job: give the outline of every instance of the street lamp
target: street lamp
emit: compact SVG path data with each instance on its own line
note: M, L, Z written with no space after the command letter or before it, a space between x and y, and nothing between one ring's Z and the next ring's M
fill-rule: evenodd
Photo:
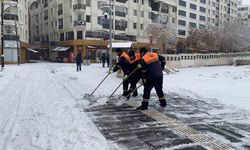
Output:
M112 68L112 10L113 12L112 8L112 4L111 0L110 1L109 5L102 6L102 8L106 8L108 9L109 17L109 34L110 32L109 37L109 69L111 72ZM107 15L105 15L105 18L107 18Z
M4 68L4 43L3 32L4 18L4 5L3 0L1 0L1 51L2 49L1 54L1 72Z

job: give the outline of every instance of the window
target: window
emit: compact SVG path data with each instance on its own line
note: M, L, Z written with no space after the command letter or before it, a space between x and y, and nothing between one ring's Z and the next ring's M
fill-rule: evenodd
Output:
M182 0L179 0L179 5L182 6L186 7L186 2Z
M66 40L73 40L74 38L74 32L72 31L68 32L66 32Z
M182 35L185 36L186 35L186 31L184 30L178 30L178 35Z
M194 4L191 4L190 2L190 8L196 10L197 8L198 7Z
M177 12L177 8L175 6L172 10L173 13Z
M200 16L200 20L202 21L206 21L206 17L204 16Z
M137 27L137 23L133 23L133 29L136 29Z
M86 22L91 22L91 16L87 15L86 16Z
M141 0L143 6L144 3L144 0Z
M141 11L141 17L144 17L144 11Z
M44 13L44 20L48 20L48 10L45 10Z
M144 26L145 25L141 24L141 30L144 30Z
M172 23L175 23L175 18L172 18Z
M200 0L200 2L206 4L206 0Z
M82 39L83 38L82 33L82 31L77 31L77 39Z
M206 13L206 8L202 7L200 7L200 12L202 12Z
M60 4L58 6L58 15L64 14L63 13L63 6L64 5Z
M186 22L182 20L178 20L178 25L185 26L186 26Z
M64 33L60 33L60 41L64 41Z
M63 29L63 18L59 18L61 19L58 19L58 26L59 24L58 28L60 29Z
M195 19L196 19L196 14L192 13L190 13L189 17Z
M86 0L86 6L90 7L91 5L91 0Z
M189 25L191 28L196 28L196 23L190 22Z
M133 12L135 17L136 15L137 17L137 10L135 10Z
M186 12L181 10L180 9L178 14L181 16L186 16Z
M199 28L201 29L205 29L205 25L199 24Z
M135 4L136 2L137 4L137 0L133 0Z

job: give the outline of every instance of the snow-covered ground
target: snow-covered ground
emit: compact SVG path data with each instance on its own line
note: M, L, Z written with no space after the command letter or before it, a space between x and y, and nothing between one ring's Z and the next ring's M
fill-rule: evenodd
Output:
M215 67L209 67L191 68L181 69L179 73L173 74L174 75L165 76L164 82L164 86L165 92L174 92L183 95L194 97L201 97L207 99L217 99L222 103L228 105L232 105L240 107L246 109L250 110L250 66L219 66Z
M76 72L75 64L69 64L47 63L39 62L41 63L23 64L19 66L13 65L6 65L4 71L0 73L0 150L28 150L39 149L64 150L68 149L73 150L92 150L115 149L116 145L112 143L108 143L82 109L88 106L89 102L83 98L85 93L91 93L92 91L105 76L109 68L102 68L100 64L93 64L89 66L83 66L82 72ZM208 67L181 69L178 73L164 76L164 93L177 93L181 95L193 97L202 97L206 99L216 99L222 103L227 105L231 105L250 110L250 66L242 66L238 67L232 66L222 66L218 67ZM97 102L99 104L105 103L107 98L121 81L115 74L111 74L94 95L99 98ZM121 88L115 93L119 94L123 91Z

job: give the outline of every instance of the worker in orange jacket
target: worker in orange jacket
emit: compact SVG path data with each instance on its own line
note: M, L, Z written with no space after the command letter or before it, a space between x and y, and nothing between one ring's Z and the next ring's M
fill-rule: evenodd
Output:
M153 87L155 89L159 99L160 105L161 107L165 107L166 106L166 102L162 88L163 88L163 77L162 68L161 64L165 62L160 63L162 62L159 61L159 57L157 53L152 52L148 52L146 48L142 48L140 49L140 53L141 59L140 64L143 76L144 76L146 80L144 84L143 99L142 103L140 107L137 107L137 110L147 110L148 108L148 103L150 98L150 94ZM164 61L166 60L161 60Z

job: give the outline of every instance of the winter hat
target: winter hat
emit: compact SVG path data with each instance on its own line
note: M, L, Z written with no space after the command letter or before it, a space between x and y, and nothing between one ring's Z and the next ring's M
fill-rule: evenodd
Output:
M118 48L114 51L118 52L122 52L123 50L120 48Z
M144 47L140 49L140 53L146 53L147 51L146 47Z
M135 56L135 52L132 50L130 50L129 53L129 57L134 56Z

